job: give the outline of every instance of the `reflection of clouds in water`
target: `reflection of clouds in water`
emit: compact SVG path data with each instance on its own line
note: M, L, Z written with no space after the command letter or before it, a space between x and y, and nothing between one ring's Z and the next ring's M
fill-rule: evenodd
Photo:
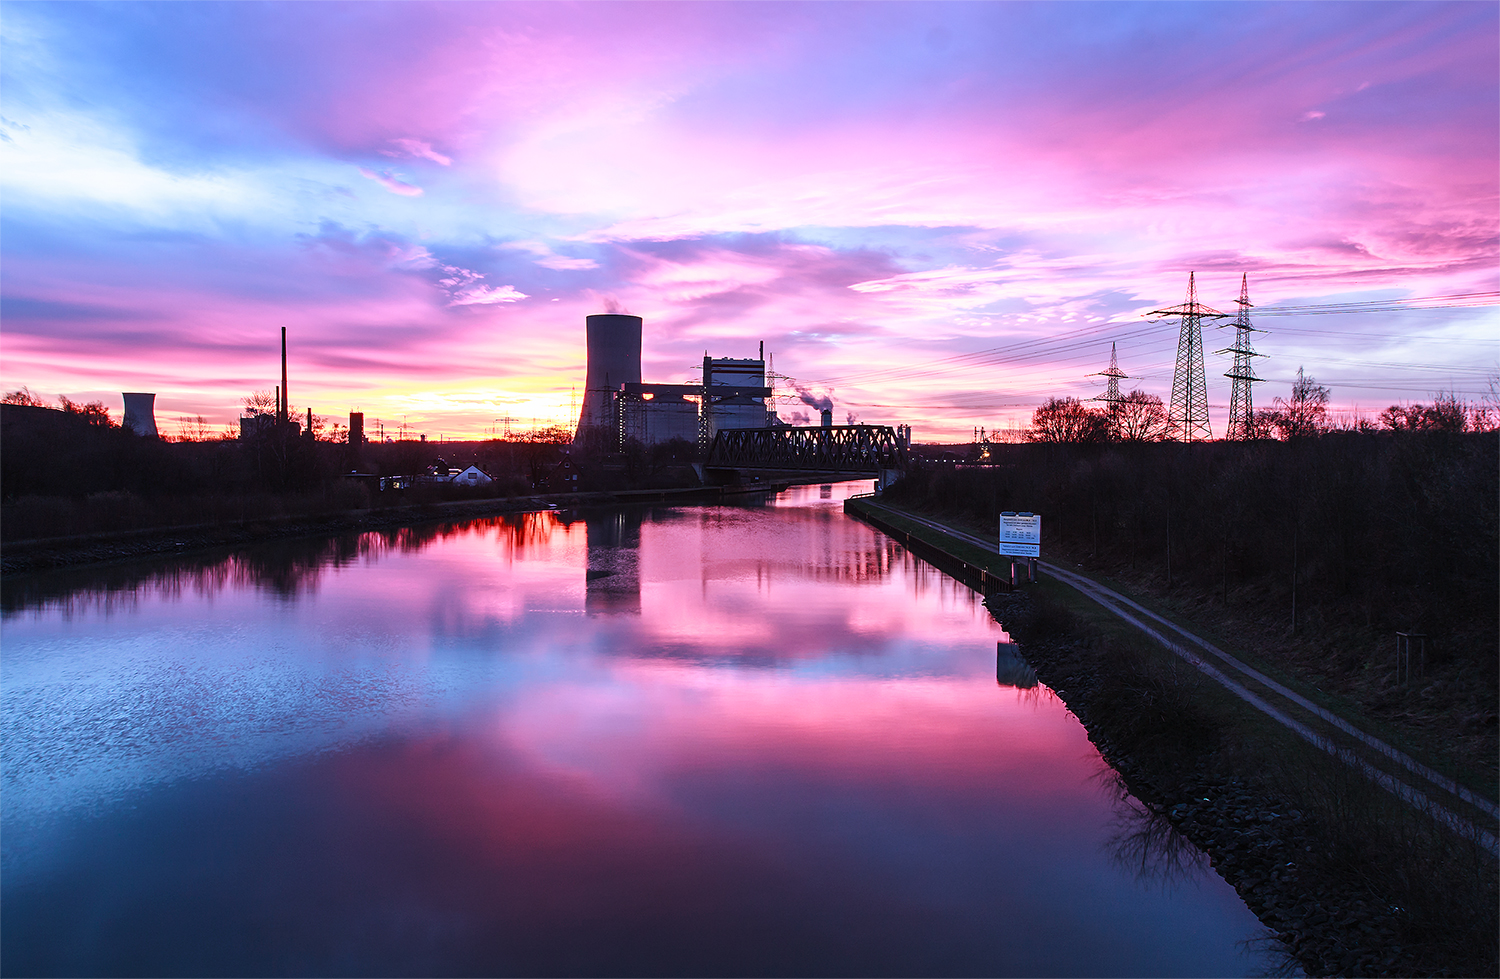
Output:
M931 576L895 543L864 525L812 507L766 510L720 507L618 510L582 515L535 513L325 538L270 542L226 555L199 555L46 576L8 593L10 623L25 622L28 637L50 620L75 622L73 646L20 645L8 651L4 724L8 751L6 811L43 810L119 793L131 787L339 747L387 728L400 716L439 710L446 696L473 696L476 682L508 684L540 694L528 671L574 677L598 660L689 663L697 667L774 670L801 684L842 677L956 677L968 673L973 644L952 643L956 633L996 631L971 592L942 575ZM628 612L589 623L580 612Z

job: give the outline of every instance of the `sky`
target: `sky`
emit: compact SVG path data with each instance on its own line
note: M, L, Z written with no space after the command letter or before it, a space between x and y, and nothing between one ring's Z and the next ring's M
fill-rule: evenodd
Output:
M1179 322L1146 314L1183 301L1191 271L1202 302L1231 313L1244 275L1255 307L1256 405L1287 394L1299 367L1330 388L1335 409L1366 414L1445 391L1477 399L1500 368L1500 5L1493 3L5 3L0 3L0 386L120 407L120 391L156 391L157 424L170 435L184 416L229 425L248 394L279 384L279 327L288 328L292 407L452 439L569 422L585 378L584 316L616 309L644 316L643 373L648 382L696 382L703 357L772 356L785 421L817 420L796 392L833 398L837 420L912 425L917 441L969 441L975 427L1014 428L1048 397L1096 397L1114 343L1126 387L1170 397ZM1206 326L1203 341L1214 435L1228 418L1231 330Z

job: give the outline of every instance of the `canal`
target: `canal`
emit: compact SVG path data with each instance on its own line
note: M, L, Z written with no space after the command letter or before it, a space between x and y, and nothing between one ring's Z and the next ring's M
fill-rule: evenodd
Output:
M1277 968L1257 920L1213 871L1146 821L1064 705L1012 662L997 680L996 644L1009 638L971 592L841 511L841 500L869 482L795 488L739 505L528 514L8 580L0 625L3 734L0 854L0 966L7 975L929 975L1090 976L1249 975Z

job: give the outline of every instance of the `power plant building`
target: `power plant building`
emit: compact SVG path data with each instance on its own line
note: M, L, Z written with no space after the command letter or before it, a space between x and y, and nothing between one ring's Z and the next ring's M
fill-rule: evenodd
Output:
M574 439L583 444L615 450L632 441L651 446L677 439L690 442L711 437L719 428L764 428L772 421L764 400L769 396L763 359L747 360L704 357L704 377L700 384L663 384L641 382L642 317L625 314L597 314L586 317L587 355L585 394Z
M154 416L154 405L155 393L123 392L122 396L123 402L123 417L122 426L140 436L155 438L159 436Z
M766 385L765 361L761 359L712 358L705 356L703 369L704 389L703 412L705 437L710 440L719 429L765 428L771 423L764 399L771 394Z
M617 409L617 397L623 385L641 383L641 354L642 318L633 314L592 314L586 317L587 363L585 389L575 440L584 443L619 443L619 413Z
M640 385L625 385L618 397L621 438L626 441L633 439L647 445L657 444L677 439L695 443L700 430L699 402L688 398L699 393L698 387L691 385Z

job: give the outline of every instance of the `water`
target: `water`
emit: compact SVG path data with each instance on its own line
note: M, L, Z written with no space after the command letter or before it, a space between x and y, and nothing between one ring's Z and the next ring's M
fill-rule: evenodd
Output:
M552 514L293 543L6 583L0 680L4 722L0 963L8 974L1051 975L1248 975L1274 967L1258 949L1265 932L1228 886L1141 815L1060 701L1046 687L997 683L996 643L1009 638L970 592L840 511L841 499L868 483L797 488L755 505ZM1008 659L1005 679L1028 682Z

